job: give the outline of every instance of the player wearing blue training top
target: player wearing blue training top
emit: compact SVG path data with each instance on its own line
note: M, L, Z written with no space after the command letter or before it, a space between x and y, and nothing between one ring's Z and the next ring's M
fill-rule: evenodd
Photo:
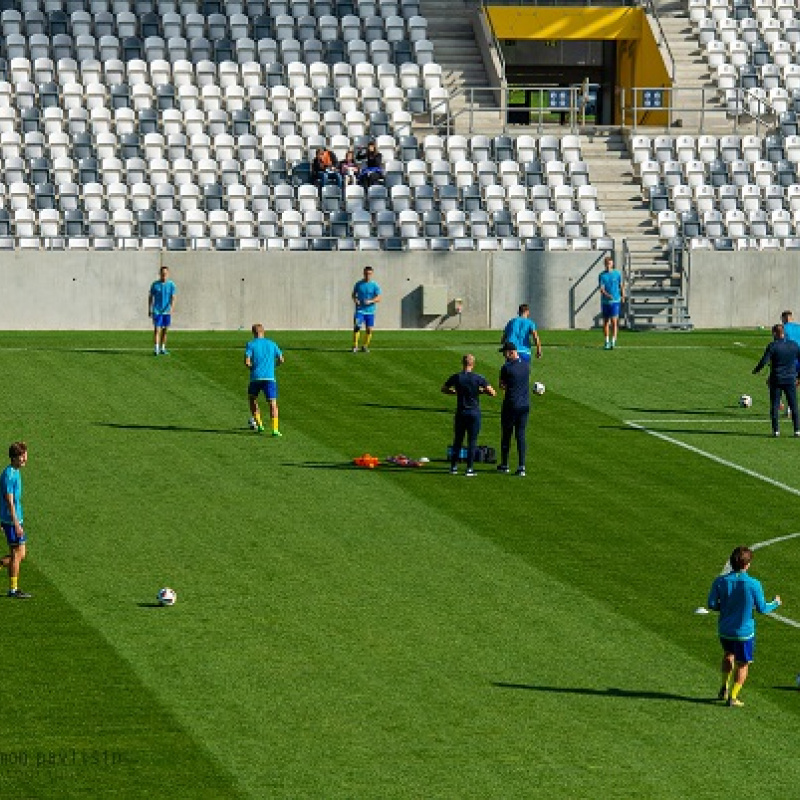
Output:
M258 432L263 432L264 428L258 402L258 397L262 390L270 405L271 430L274 437L282 436L278 424L277 385L275 375L276 367L284 362L283 354L277 344L265 337L263 325L257 323L252 326L253 339L248 342L245 349L245 365L250 371L250 379L248 387L248 396L251 415Z
M20 470L26 465L28 457L27 445L20 441L11 444L9 448L10 464L0 473L0 522L10 550L9 554L0 559L0 566L8 568L9 586L8 596L20 599L29 599L31 595L21 591L18 587L20 566L26 555L26 538L23 526L22 481Z
M601 296L601 309L603 320L603 328L605 339L604 349L613 349L616 345L618 330L618 322L621 306L624 301L624 287L621 273L614 268L614 262L612 256L607 256L604 260L604 270L599 277L599 289Z
M506 342L514 345L521 360L529 362L531 358L531 351L532 343L535 344L537 358L542 358L542 349L535 322L530 319L530 309L528 304L520 304L518 311L518 316L509 320L504 329L501 342L501 352Z
M365 329L365 337L361 348L361 352L368 352L373 332L376 306L382 299L380 286L373 280L374 272L372 266L365 266L363 273L363 278L354 285L352 298L355 305L354 320L354 331L352 352L356 353L359 348L359 340L362 325Z
M457 464L465 436L467 437L467 468L465 473L466 477L474 477L476 473L473 468L474 455L481 424L481 416L479 398L481 393L496 396L496 391L483 376L474 372L475 358L471 353L462 357L462 371L451 375L446 381L441 389L442 393L456 395L457 399L457 406L454 421L454 437L451 454L451 474L457 474Z
M177 291L175 283L169 279L169 269L165 266L161 266L158 280L152 283L148 296L148 316L152 318L154 329L154 355L167 355L166 344L168 330L171 324L171 317L174 310L175 298Z
M781 321L784 327L785 338L790 341L800 346L800 323L794 322L792 311L787 310L781 313ZM800 376L800 361L797 362L798 373Z
M748 674L749 665L753 660L755 641L755 622L753 616L754 610L765 615L780 607L781 601L779 595L770 603L766 602L760 581L747 574L752 558L752 550L742 546L734 549L730 557L731 572L721 575L714 580L708 598L708 608L719 612L718 633L724 653L722 664L723 684L718 693L719 699L726 700L730 706L743 706L739 694Z

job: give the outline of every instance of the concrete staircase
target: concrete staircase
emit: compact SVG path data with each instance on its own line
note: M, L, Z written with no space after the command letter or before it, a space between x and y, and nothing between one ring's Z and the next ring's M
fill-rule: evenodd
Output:
M627 326L632 329L673 329L686 330L692 328L686 295L686 283L680 264L669 250L665 249L655 252L645 243L640 240L629 240L625 250L622 267L626 285L625 317Z
M625 275L627 300L625 312L628 328L646 328L683 329L691 327L685 296L682 272L674 266L670 253L662 244L651 218L648 205L643 199L640 184L635 180L626 137L619 131L594 132L581 135L581 153L588 165L591 184L597 188L599 208L605 213L608 235L614 238L618 256L626 243L623 270Z
M420 0L420 12L428 21L428 39L434 43L434 59L443 69L443 84L451 96L450 111L456 118L456 132L465 132L468 124L461 114L469 100L462 90L466 88L474 89L474 111L480 113L481 107L494 105L494 101L489 89L489 81L481 54L475 39L472 20L477 4L469 0ZM492 122L496 125L497 115L493 114L487 122Z
M598 208L605 213L608 233L619 244L625 238L652 238L652 247L659 248L657 232L651 221L648 205L643 201L640 186L635 179L625 136L619 131L612 130L593 133L585 133L580 136L582 156L588 165L591 184L598 189Z
M687 13L681 10L666 16L660 16L661 25L675 64L675 87L673 101L678 110L674 112L672 123L674 127L682 127L687 133L699 131L702 127L707 133L716 130L728 132L730 128L716 85L712 81L708 66L703 59L699 41L694 35ZM702 113L704 103L709 112Z

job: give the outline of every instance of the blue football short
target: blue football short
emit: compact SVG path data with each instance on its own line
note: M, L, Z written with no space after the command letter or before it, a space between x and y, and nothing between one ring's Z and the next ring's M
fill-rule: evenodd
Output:
M375 316L374 312L364 312L356 310L354 317L354 327L360 329L362 325L370 328L374 327L374 322Z
M248 386L248 395L252 397L257 397L262 390L268 401L277 399L277 384L275 380L257 380L255 381L251 381Z
M26 535L19 536L18 537L14 525L9 523L1 523L4 532L9 546L17 546L26 543Z
M720 642L726 654L732 654L736 662L741 663L749 663L753 661L755 641L754 637L744 641L724 638L720 636Z
M153 314L153 324L155 328L166 328L170 327L171 321L171 314Z
M525 352L518 350L518 356L521 361L526 362L531 362L531 352Z
M620 315L620 308L621 304L618 302L614 302L610 303L605 303L601 304L603 319L607 319L618 318Z

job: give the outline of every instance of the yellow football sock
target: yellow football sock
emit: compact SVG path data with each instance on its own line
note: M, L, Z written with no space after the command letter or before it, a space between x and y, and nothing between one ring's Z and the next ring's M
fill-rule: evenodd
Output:
M732 699L737 699L740 692L742 688L742 684L734 683L732 688L731 695Z
M260 410L258 410L254 413L253 417L256 423L256 425L260 427L262 425L262 421L261 417Z
M372 333L368 333L366 336L364 343L364 347L369 347L371 341L372 335Z
M359 336L360 331L359 333L357 330L354 334L353 341L353 348L358 348Z
M732 669L725 677L725 683L726 687L730 690L731 685L733 682L734 676L734 672Z
M18 582L18 578L16 577L10 577L9 582L9 587L11 591L15 591L17 590Z
M272 431L276 431L279 429L278 422L278 417L276 414L275 416L271 418L272 427Z

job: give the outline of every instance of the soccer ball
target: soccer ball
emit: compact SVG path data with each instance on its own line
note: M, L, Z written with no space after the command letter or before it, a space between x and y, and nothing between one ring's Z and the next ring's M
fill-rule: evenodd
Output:
M750 408L752 405L752 397L746 394L742 394L739 399L739 406L743 408Z
M800 689L800 674L797 674L795 678L795 683L798 689Z
M252 430L256 430L257 426L257 425L256 421L254 417L250 417L248 423L249 428Z
M157 596L158 603L162 606L170 606L174 605L177 599L177 595L175 591L168 587L160 589Z
M544 383L538 382L534 382L532 389L533 393L537 395L543 395L546 389Z

